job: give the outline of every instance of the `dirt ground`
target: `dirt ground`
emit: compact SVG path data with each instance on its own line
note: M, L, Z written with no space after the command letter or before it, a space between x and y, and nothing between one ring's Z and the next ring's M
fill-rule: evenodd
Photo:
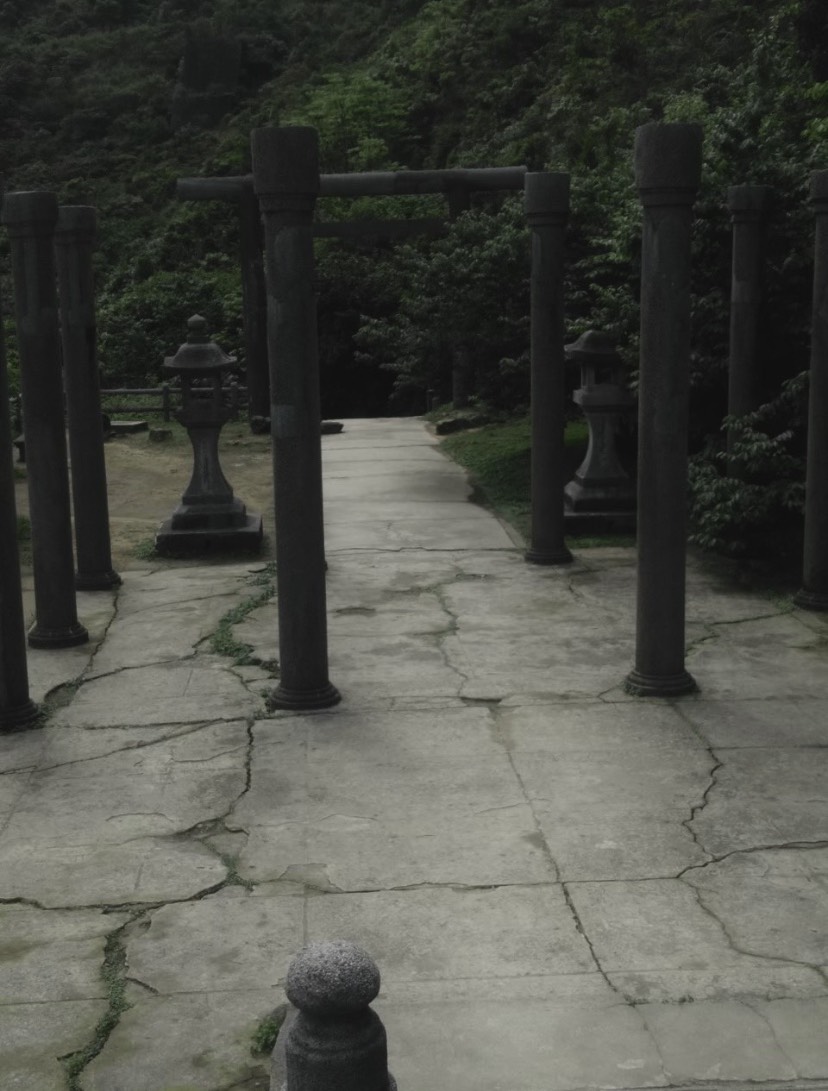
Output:
M162 521L170 515L190 481L193 464L192 448L185 430L176 424L150 426L169 428L173 437L165 442L152 442L148 431L108 439L105 445L113 566L117 572L145 563L154 537ZM245 421L227 423L222 431L219 449L222 469L236 496L246 504L248 510L263 514L265 539L261 555L265 560L273 556L273 485L269 435L252 435ZM28 498L24 467L16 462L19 472L16 490L18 515L28 514Z

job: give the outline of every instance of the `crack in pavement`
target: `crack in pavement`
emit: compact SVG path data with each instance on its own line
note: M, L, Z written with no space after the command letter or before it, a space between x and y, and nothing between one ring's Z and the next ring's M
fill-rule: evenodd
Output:
M741 1001L760 1018L765 1025L769 1034L775 1045L781 1054L790 1065L795 1078L799 1078L800 1074L797 1066L792 1057L788 1054L777 1035L774 1027L767 1015L756 1006L756 1002L751 1002L751 998L746 997Z
M730 934L724 921L708 906L703 897L701 889L690 883L684 883L692 891L699 907L718 927L728 947L735 953L746 957L787 966L801 966L814 972L820 977L824 979L822 967L818 964L811 963L804 960L764 954L739 946Z
M562 881L561 886L565 900L573 919L577 932L582 936L597 970L610 989L623 1000L626 1005L634 1007L629 997L619 988L613 982L599 960L593 944L582 923L566 883Z
M728 859L733 856L754 854L763 852L793 850L807 851L813 849L828 849L828 840L821 840L812 842L800 841L762 845L730 850L729 852L712 856L710 860L700 864L689 865L672 877L682 879L690 871L704 869Z

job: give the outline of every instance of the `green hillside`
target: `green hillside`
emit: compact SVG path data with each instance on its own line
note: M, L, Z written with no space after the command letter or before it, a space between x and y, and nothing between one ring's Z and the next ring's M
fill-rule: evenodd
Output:
M572 172L566 322L573 338L589 326L613 330L635 379L639 213L630 167L635 126L650 120L698 120L705 129L705 175L697 209L694 276L693 443L698 450L724 413L730 228L723 202L727 185L752 182L776 186L778 198L771 227L763 377L768 398L807 367L812 220L806 204L808 171L828 165L828 10L822 0L603 0L37 0L0 2L0 167L8 189L53 188L62 202L95 204L102 218L98 269L100 357L108 379L138 384L157 379L162 358L183 339L188 314L204 312L218 341L242 358L236 225L228 207L177 202L173 182L181 175L241 173L249 169L248 132L259 125L309 123L319 128L324 171L516 164ZM474 362L479 395L499 408L520 409L527 400L527 246L519 198L479 197L444 238L381 246L319 242L320 341L325 413L421 411L427 386L446 394L450 355L462 347ZM443 210L436 198L321 201L324 218L433 215ZM796 398L789 398L782 415L796 433Z

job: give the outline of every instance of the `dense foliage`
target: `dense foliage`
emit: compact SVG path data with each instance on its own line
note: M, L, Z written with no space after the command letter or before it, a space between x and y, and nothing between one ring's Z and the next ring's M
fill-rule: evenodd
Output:
M242 356L237 228L230 208L175 201L174 182L181 175L240 173L249 169L248 134L255 125L308 122L319 129L324 171L516 164L572 174L572 212L568 231L567 318L570 337L592 327L614 331L636 381L639 212L629 167L635 126L652 119L700 121L705 131L705 167L694 243L693 482L699 540L736 549L746 542L745 529L797 508L796 492L764 490L762 503L741 503L746 476L719 458L726 386L730 230L724 201L727 185L750 182L772 184L778 193L769 236L766 325L762 338L762 396L777 407L743 423L754 444L785 435L776 473L764 462L756 481L796 481L802 454L800 411L789 398L774 402L783 384L807 368L812 223L806 201L809 170L828 165L828 7L814 0L447 0L0 0L0 161L9 189L54 188L62 202L96 204L102 217L98 272L101 363L110 379L138 384L158 378L161 360L182 341L187 315L203 310L223 347ZM475 369L478 396L500 408L521 409L527 400L527 247L519 200L480 196L442 237L359 245L327 241L319 244L320 344L326 414L421 410L428 388L447 394L452 360L462 353ZM320 201L324 218L433 216L443 211L440 199ZM215 105L211 119L178 115L181 76ZM201 42L202 62L187 51Z

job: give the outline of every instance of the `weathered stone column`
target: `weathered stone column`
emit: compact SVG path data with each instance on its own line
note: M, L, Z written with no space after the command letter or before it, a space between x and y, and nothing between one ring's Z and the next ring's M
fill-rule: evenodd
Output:
M270 385L268 367L267 328L267 299L263 258L263 244L261 220L258 202L252 188L243 188L239 198L239 212L241 279L244 321L243 329L246 363L246 379L248 402L248 417L252 431L261 431L260 421L270 416Z
M20 192L6 195L1 218L9 232L15 289L16 319L23 401L23 423L27 457L36 617L27 639L32 647L52 648L80 644L89 640L87 631L78 621L75 595L69 486L63 400L53 238L59 209L55 195L47 192Z
M687 455L690 335L690 269L692 206L700 182L702 131L698 125L649 123L636 130L635 176L643 208L641 279L638 488L638 576L635 667L626 679L626 692L642 696L672 696L691 692L697 686L685 667L685 571L687 508Z
M67 418L68 426L77 569L75 583L79 590L108 590L120 584L122 579L112 568L107 488L97 355L92 253L96 229L96 209L86 206L65 206L60 208L55 235Z
M474 393L474 370L468 348L463 344L453 346L451 368L452 406L455 410L468 408ZM460 185L449 188L446 193L450 220L454 221L463 213L471 208L471 193L467 186Z
M266 270L276 537L277 585L281 681L269 698L274 708L319 708L336 704L341 697L328 678L327 636L319 380L312 219L319 182L317 131L306 127L255 129L251 137L255 188L265 220Z
M727 205L732 219L732 276L731 280L728 415L741 416L756 409L759 401L759 376L757 372L757 346L764 277L764 262L768 215L773 193L773 187L742 185L728 188ZM730 429L727 440L728 450L733 447L734 435Z
M573 557L564 541L564 437L566 409L563 284L563 233L569 206L570 177L567 173L528 173L525 178L525 210L531 233L531 328L530 336L531 372L531 542L524 558L531 563L549 565L570 563Z
M3 331L0 324L0 731L19 729L35 721L40 711L30 698L27 667L25 625L23 609L18 545L11 429L9 413L9 391Z
M807 609L822 611L828 610L828 169L811 173L810 197L816 221L810 366L803 576L803 586L795 597L796 604Z
M286 994L298 1011L286 1032L284 1050L285 1091L396 1091L396 1083L388 1071L386 1031L381 1021L369 1005L379 992L380 976L377 966L367 953L351 942L334 941L309 945L293 959L287 973ZM271 1091L284 1091L277 1058L281 1047L277 1042L271 1079Z

